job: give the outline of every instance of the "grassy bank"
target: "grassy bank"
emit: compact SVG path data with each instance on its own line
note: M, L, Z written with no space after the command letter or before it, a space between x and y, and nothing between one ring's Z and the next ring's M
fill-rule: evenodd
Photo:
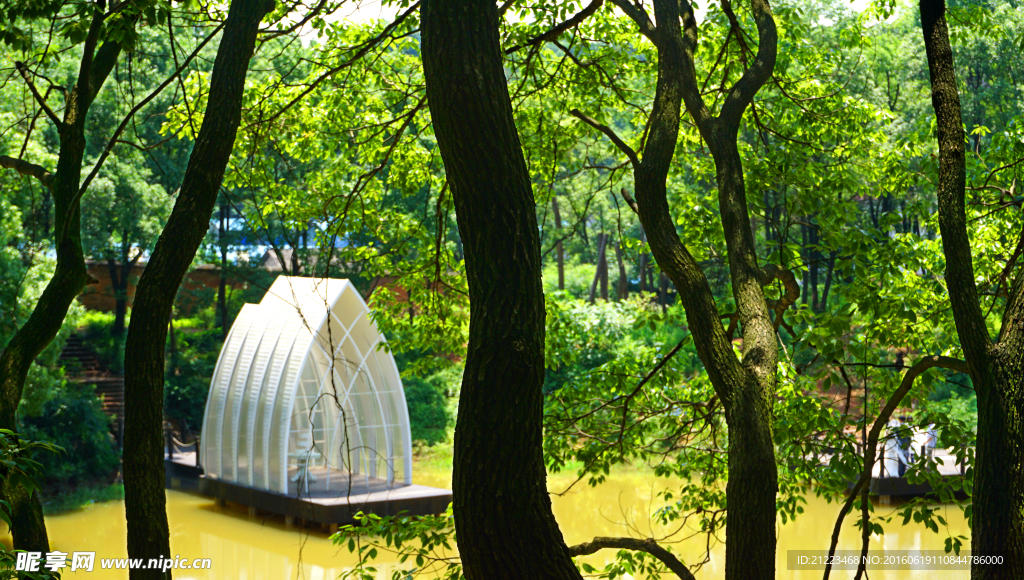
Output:
M124 500L124 484L116 483L114 484L100 484L84 485L68 491L42 495L44 513L48 515L61 514L81 509L95 503L120 500Z

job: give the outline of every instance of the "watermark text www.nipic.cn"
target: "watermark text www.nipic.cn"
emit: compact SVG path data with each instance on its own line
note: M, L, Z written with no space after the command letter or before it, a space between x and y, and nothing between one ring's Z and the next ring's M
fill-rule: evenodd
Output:
M18 552L16 558L15 567L17 571L28 571L35 572L45 570L57 572L66 570L93 572L96 562L95 552L79 552L67 553L55 551L44 554L40 552ZM157 569L164 571L175 569L209 569L213 566L210 558L187 559L177 555L175 558L133 559L126 558L100 559L99 569Z

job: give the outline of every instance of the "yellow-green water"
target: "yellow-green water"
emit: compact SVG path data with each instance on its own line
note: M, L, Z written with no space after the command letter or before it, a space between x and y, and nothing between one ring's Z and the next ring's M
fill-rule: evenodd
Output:
M244 508L218 507L208 498L168 490L167 494L172 551L184 558L211 558L212 569L201 571L176 571L174 577L183 580L324 580L336 578L356 562L346 549L334 546L324 533L285 527L282 518L249 518ZM662 535L666 532L653 524L648 516L657 506L657 491L664 488L667 481L637 472L615 473L601 486L589 487L582 483L566 494L551 496L555 513L568 544L587 541L596 536ZM97 564L93 572L65 573L65 578L128 579L127 571L99 570L99 558L123 558L127 557L125 513L123 501L92 506L70 514L47 517L47 525L53 549L65 552L96 551ZM821 579L821 571L791 571L786 569L786 550L826 550L839 506L810 496L805 512L797 521L778 526L777 577L800 580ZM872 550L942 550L945 534L939 536L918 525L901 526L902 517L885 526L885 536L872 538ZM904 580L968 578L968 571L874 571L869 577ZM699 580L724 578L724 545L720 544L711 549L710 560L696 575ZM416 484L448 488L451 474L435 466L414 469ZM703 559L705 538L701 536L673 544L673 550L687 562ZM942 511L949 524L949 533L969 536L969 531L959 509L952 505ZM840 539L839 549L859 550L859 533L850 516ZM561 493L574 478L569 473L550 477L549 490ZM600 568L615 555L610 550L587 557L587 562ZM378 579L390 579L393 566L378 564ZM853 572L833 572L833 578L852 578ZM895 508L877 510L880 515L890 514Z

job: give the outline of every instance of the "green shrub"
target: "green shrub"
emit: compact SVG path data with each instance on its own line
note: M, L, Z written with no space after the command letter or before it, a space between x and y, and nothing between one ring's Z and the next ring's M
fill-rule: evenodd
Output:
M410 420L411 430L411 438L415 441L421 441L428 445L432 445L444 441L447 436L447 431L452 421L445 396L446 388L444 376L439 373L426 378L414 377L403 379L403 383Z
M43 406L41 414L23 418L22 436L27 439L48 442L64 449L63 453L38 453L35 458L43 467L46 488L64 489L73 484L110 477L119 465L119 459L110 430L111 418L105 414L92 386L69 383L58 391L54 397Z
M84 314L80 321L81 328L80 335L87 346L95 352L100 363L115 374L122 374L124 366L124 343L127 332L121 336L113 336L111 331L114 323L114 314L110 313L90 311ZM126 329L130 321L130 313L125 320Z
M167 355L167 370L165 378L165 415L180 422L183 429L199 430L201 427L211 380L223 342L220 329L204 331L184 333L179 331L175 336L177 342L175 350Z

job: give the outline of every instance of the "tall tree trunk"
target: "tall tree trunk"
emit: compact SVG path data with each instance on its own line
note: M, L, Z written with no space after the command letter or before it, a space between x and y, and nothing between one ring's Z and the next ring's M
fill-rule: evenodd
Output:
M120 43L110 41L99 45L104 19L103 10L97 10L94 14L83 48L79 74L74 86L66 98L63 120L56 121L59 149L56 173L52 174L42 168L21 162L16 169L38 178L50 191L53 198L56 269L27 321L14 335L0 356L0 428L18 431L17 412L28 371L32 363L57 334L72 302L90 280L86 268L81 244L79 191L83 159L86 145L85 130L87 114L96 95L108 76L121 52ZM0 495L11 504L14 549L47 553L49 546L40 503L36 494L28 495L21 489L12 489L4 480ZM29 74L22 63L16 66L25 76Z
M227 315L226 292L227 239L227 217L228 207L226 203L222 203L220 209L218 235L218 241L220 246L221 260L219 271L219 277L217 303L218 316L217 317L217 323L218 327L221 331L221 336L222 340L226 340L228 330Z
M598 286L601 280L602 273L601 269L606 250L606 243L607 239L604 233L599 234L597 239L598 247L598 252L596 261L596 265L594 277L590 286L588 297L588 301L593 304L595 302L597 293Z
M810 275L811 266L809 262L809 254L808 247L809 243L808 236L808 228L806 224L802 223L800 225L801 238L800 253L801 262L806 265L802 276L801 293L801 302L806 305L809 301ZM807 219L805 215L804 219Z
M643 251L643 247L647 242L645 233L641 230L641 251L639 263L639 290L642 295L646 290L646 279L648 267L648 257L647 252Z
M455 204L459 230L465 244L471 315L467 355L455 435L453 475L453 504L460 554L467 579L580 579L552 513L542 452L542 405L543 399L545 315L536 207L511 108L499 44L497 7L492 0L424 0L422 7L422 56L431 116Z
M965 140L952 49L950 44L943 0L920 0L920 12L931 82L933 107L936 113L939 155L938 206L939 222L946 261L946 284L958 333L978 399L978 425L973 502L972 552L978 556L1003 556L1002 565L972 565L972 579L1024 579L1024 273L1019 273L1011 287L998 341L991 340L978 298L965 210L966 169ZM1024 235L1016 248L1024 247Z
M117 337L123 336L125 329L125 322L127 307L127 276L124 272L123 263L119 264L112 258L108 258L108 271L111 281L111 288L115 302L114 314L115 314L113 326L111 330L111 335Z
M663 313L667 313L669 278L664 271L660 273L659 280L659 287L658 302L662 307Z
M207 111L191 154L176 203L138 284L125 351L125 377L126 413L124 458L125 490L129 557L147 559L171 556L165 506L162 421L163 411L164 352L169 321L176 293L209 227L209 222L232 149L240 119L244 84L260 20L274 5L266 0L232 0L212 72ZM132 569L131 579L170 579L172 572L148 569Z
M598 274L599 276L601 297L606 303L609 299L608 285L609 279L608 262L607 258L610 234L603 234L603 239L602 250L599 257Z
M823 312L827 310L828 299L833 277L837 252L835 249L830 252L824 286L820 306L820 311Z
M560 239L556 244L556 254L558 277L558 290L565 290L564 279L564 247L563 243ZM559 205L556 197L552 195L552 201L553 215L555 223L555 236L561 239L562 224Z
M818 249L819 236L817 226L812 224L809 228L810 248L810 282L811 306L814 311L819 311L818 296L818 280L819 274L821 253Z
M777 30L767 0L751 0L751 13L759 35L757 54L738 82L730 88L718 116L713 116L702 98L694 64L698 30L693 8L687 0L655 0L653 21L642 5L628 0L611 1L633 20L658 50L658 78L646 142L641 157L620 139L615 143L629 158L634 170L637 210L657 263L675 285L698 353L716 393L723 402L728 429L728 479L726 489L728 512L725 573L727 580L775 579L775 503L777 483L772 424L778 354L775 333L761 286L779 275L777 269L761 268L758 264L737 143L742 115L759 89L770 79L776 58ZM676 147L683 102L712 154L716 166L719 207L727 247L733 293L742 330L741 359L737 360L721 322L721 317L705 274L679 238L668 206L667 181ZM602 131L607 129L575 110L574 114Z
M623 255L621 246L621 242L615 244L616 257L619 272L619 277L617 283L617 300L621 301L628 298L628 279L623 259Z

